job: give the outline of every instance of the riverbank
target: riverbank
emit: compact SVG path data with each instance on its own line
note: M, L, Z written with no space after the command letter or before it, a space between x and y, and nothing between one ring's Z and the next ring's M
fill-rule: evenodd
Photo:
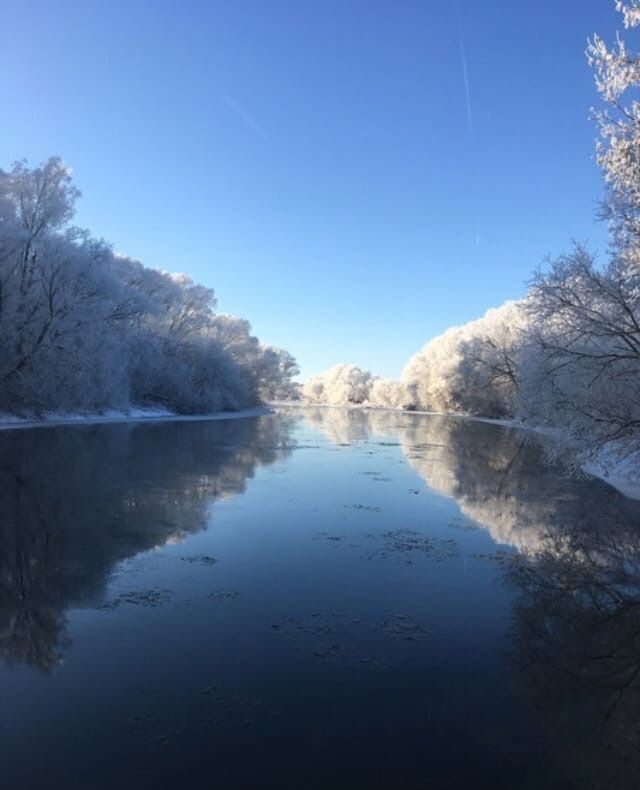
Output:
M256 407L242 410L199 415L180 415L164 409L141 408L135 407L127 410L111 410L98 414L89 414L73 413L69 414L53 413L45 413L40 417L22 417L0 413L0 430L10 430L30 428L40 428L70 425L85 425L119 423L201 421L239 419L262 416L273 411L268 407Z

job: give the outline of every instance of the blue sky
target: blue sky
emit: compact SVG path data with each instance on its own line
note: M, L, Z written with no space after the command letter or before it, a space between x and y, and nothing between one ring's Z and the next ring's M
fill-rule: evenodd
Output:
M607 230L593 218L602 183L593 156L595 131L588 114L597 97L584 52L587 37L596 31L610 39L621 25L612 0L539 0L535 4L502 0L366 0L229 0L225 2L142 0L27 0L4 5L0 64L0 167L22 157L34 164L55 153L72 165L82 195L76 221L152 267L187 273L216 290L220 310L247 316L262 339L292 350L307 376L338 362L354 362L381 374L397 376L409 355L450 325L476 318L488 308L520 295L531 272L545 257L566 251L573 237L605 250Z

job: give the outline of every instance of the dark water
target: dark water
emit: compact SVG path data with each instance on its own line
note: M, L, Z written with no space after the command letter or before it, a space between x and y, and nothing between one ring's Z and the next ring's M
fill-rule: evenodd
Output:
M293 787L298 788L638 788L640 780L640 506L597 480L572 481L542 463L541 450L523 433L484 424L434 417L319 409L235 421L70 427L0 433L0 783L3 788Z

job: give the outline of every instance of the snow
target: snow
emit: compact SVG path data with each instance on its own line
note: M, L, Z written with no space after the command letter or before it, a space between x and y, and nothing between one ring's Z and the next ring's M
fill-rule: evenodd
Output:
M620 459L615 447L605 447L594 460L587 463L582 467L588 474L603 480L629 498L640 499L640 450Z
M12 415L0 413L0 430L10 430L14 429L51 427L67 425L79 425L121 423L160 422L184 422L241 419L260 416L271 413L271 409L264 407L249 408L231 412L219 412L210 414L194 415L179 415L164 409L156 408L139 408L135 407L125 411L109 410L99 414L61 413L46 413L40 418L23 418Z

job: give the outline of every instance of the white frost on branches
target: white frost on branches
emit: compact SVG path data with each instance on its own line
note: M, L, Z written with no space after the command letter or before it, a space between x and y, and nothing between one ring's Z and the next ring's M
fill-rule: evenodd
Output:
M623 14L625 28L637 27L636 26L640 25L640 0L633 0L629 3L625 3L620 0L616 0L616 7L617 11Z
M522 337L526 318L521 303L508 301L503 307L489 310L483 318L458 327L453 327L431 341L407 363L402 375L402 382L410 393L414 407L422 410L444 412L458 412L488 416L501 417L513 414L518 393L520 354L523 343Z
M332 405L372 406L388 408L405 408L409 402L408 392L402 383L389 378L377 377L355 365L339 364L324 372L311 377L302 386L302 396L308 403Z
M258 342L246 320L217 314L214 290L194 283L188 276L153 270L128 257L114 253L106 243L71 225L78 191L73 184L70 170L56 157L31 170L22 161L0 175L0 413L37 413L45 411L93 411L137 405L160 405L179 412L206 412L237 409L271 398L291 396L294 391L295 360L286 352Z

